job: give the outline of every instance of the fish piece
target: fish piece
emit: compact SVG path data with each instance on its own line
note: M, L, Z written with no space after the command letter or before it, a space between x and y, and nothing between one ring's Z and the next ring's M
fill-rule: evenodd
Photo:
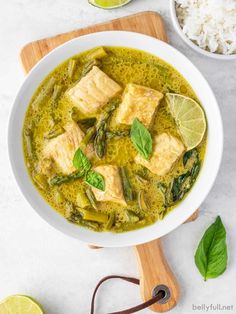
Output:
M79 82L67 91L67 94L74 104L81 111L86 114L91 114L96 112L106 104L110 101L109 100L119 93L121 91L121 87L113 80L96 66L93 66L92 70L87 73Z
M92 190L97 201L109 201L118 203L125 206L127 205L124 197L121 179L120 177L119 170L117 166L107 165L103 165L105 166L98 166L94 168L95 171L99 173L104 177L105 181L105 191L102 191L97 189L93 187Z
M44 152L44 158L51 158L55 163L60 172L64 174L69 174L76 170L72 163L74 155L85 135L84 133L78 126L75 122L71 122L64 126L65 131L64 133L50 140L46 141ZM93 150L92 145L88 145L85 150L85 154L86 154L88 158L92 156Z
M155 136L153 140L153 152L150 160L147 160L138 155L135 158L135 162L142 165L150 170L151 172L160 176L164 176L171 170L173 166L180 157L185 150L185 148L181 141L173 136L166 133L162 133L162 134Z
M155 112L160 102L163 97L163 94L156 90L146 87L131 83L127 85L123 95L123 100L119 107L116 119L118 123L130 125L132 124L134 119L137 118L148 128L152 120Z

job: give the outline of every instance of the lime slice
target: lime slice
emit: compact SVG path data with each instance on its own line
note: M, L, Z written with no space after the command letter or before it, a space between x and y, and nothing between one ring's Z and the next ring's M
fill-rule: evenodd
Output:
M129 3L132 0L89 0L89 3L97 7L105 9L112 9L120 7L125 5Z
M27 296L21 295L14 295L8 297L2 301L0 303L0 314L42 314L44 313L42 307L32 298Z
M179 132L187 149L190 150L199 145L203 139L206 131L206 121L205 114L201 106L197 102L192 99L188 97L177 94L167 93L166 96L167 102L171 113L176 123Z

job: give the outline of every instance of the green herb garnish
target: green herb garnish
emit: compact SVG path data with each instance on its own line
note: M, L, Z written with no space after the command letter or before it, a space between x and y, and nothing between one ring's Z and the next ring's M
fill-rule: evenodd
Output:
M135 118L132 125L131 130L131 140L134 146L139 153L147 160L149 160L151 156L152 152L152 138L150 133L146 127L136 118Z
M86 156L81 149L82 148L78 148L76 152L75 153L73 160L73 166L77 169L84 173L88 172L89 171L91 167L91 163L90 161Z
M105 189L105 182L103 176L97 172L96 172L92 170L88 171L85 178L85 182L91 186L96 188L102 191L106 190Z
M215 278L221 275L226 270L228 257L227 252L226 235L226 231L224 226L221 220L220 216L218 216L213 224L207 229L202 238L198 246L197 250L195 254L195 263L199 271L205 280L212 278Z
M105 189L105 182L103 176L93 170L91 170L91 166L92 166L90 161L86 156L81 149L82 148L78 148L74 155L73 162L74 167L84 174L83 175L83 176L86 183L100 190L104 191Z

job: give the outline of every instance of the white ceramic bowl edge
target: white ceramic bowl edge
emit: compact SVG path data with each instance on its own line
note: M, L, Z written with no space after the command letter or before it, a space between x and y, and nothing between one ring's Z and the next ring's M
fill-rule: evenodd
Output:
M13 106L9 124L8 143L11 165L18 184L23 194L27 200L40 216L52 226L66 234L88 243L100 246L114 247L129 246L147 242L164 235L176 228L191 216L204 200L209 192L215 180L220 165L223 146L223 131L221 117L217 103L214 95L206 80L193 64L182 54L174 48L163 42L151 37L137 33L118 31L107 31L83 36L70 41L54 50L42 59L31 71L27 76L16 98ZM108 233L96 233L69 223L62 217L55 212L42 198L34 187L26 170L23 154L22 141L22 131L24 116L30 100L36 88L48 73L52 70L60 63L71 56L81 52L100 45L107 46L121 46L140 49L145 46L145 51L153 54L163 59L174 67L187 79L199 98L205 110L208 121L208 141L205 161L198 179L191 191L184 201L163 220L145 228L125 233L118 234Z

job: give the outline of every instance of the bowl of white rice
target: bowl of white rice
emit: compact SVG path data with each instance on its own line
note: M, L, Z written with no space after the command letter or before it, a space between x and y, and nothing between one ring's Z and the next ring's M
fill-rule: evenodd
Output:
M170 6L171 16L175 29L183 40L196 51L204 55L215 58L225 60L231 60L236 59L236 0L170 0Z

